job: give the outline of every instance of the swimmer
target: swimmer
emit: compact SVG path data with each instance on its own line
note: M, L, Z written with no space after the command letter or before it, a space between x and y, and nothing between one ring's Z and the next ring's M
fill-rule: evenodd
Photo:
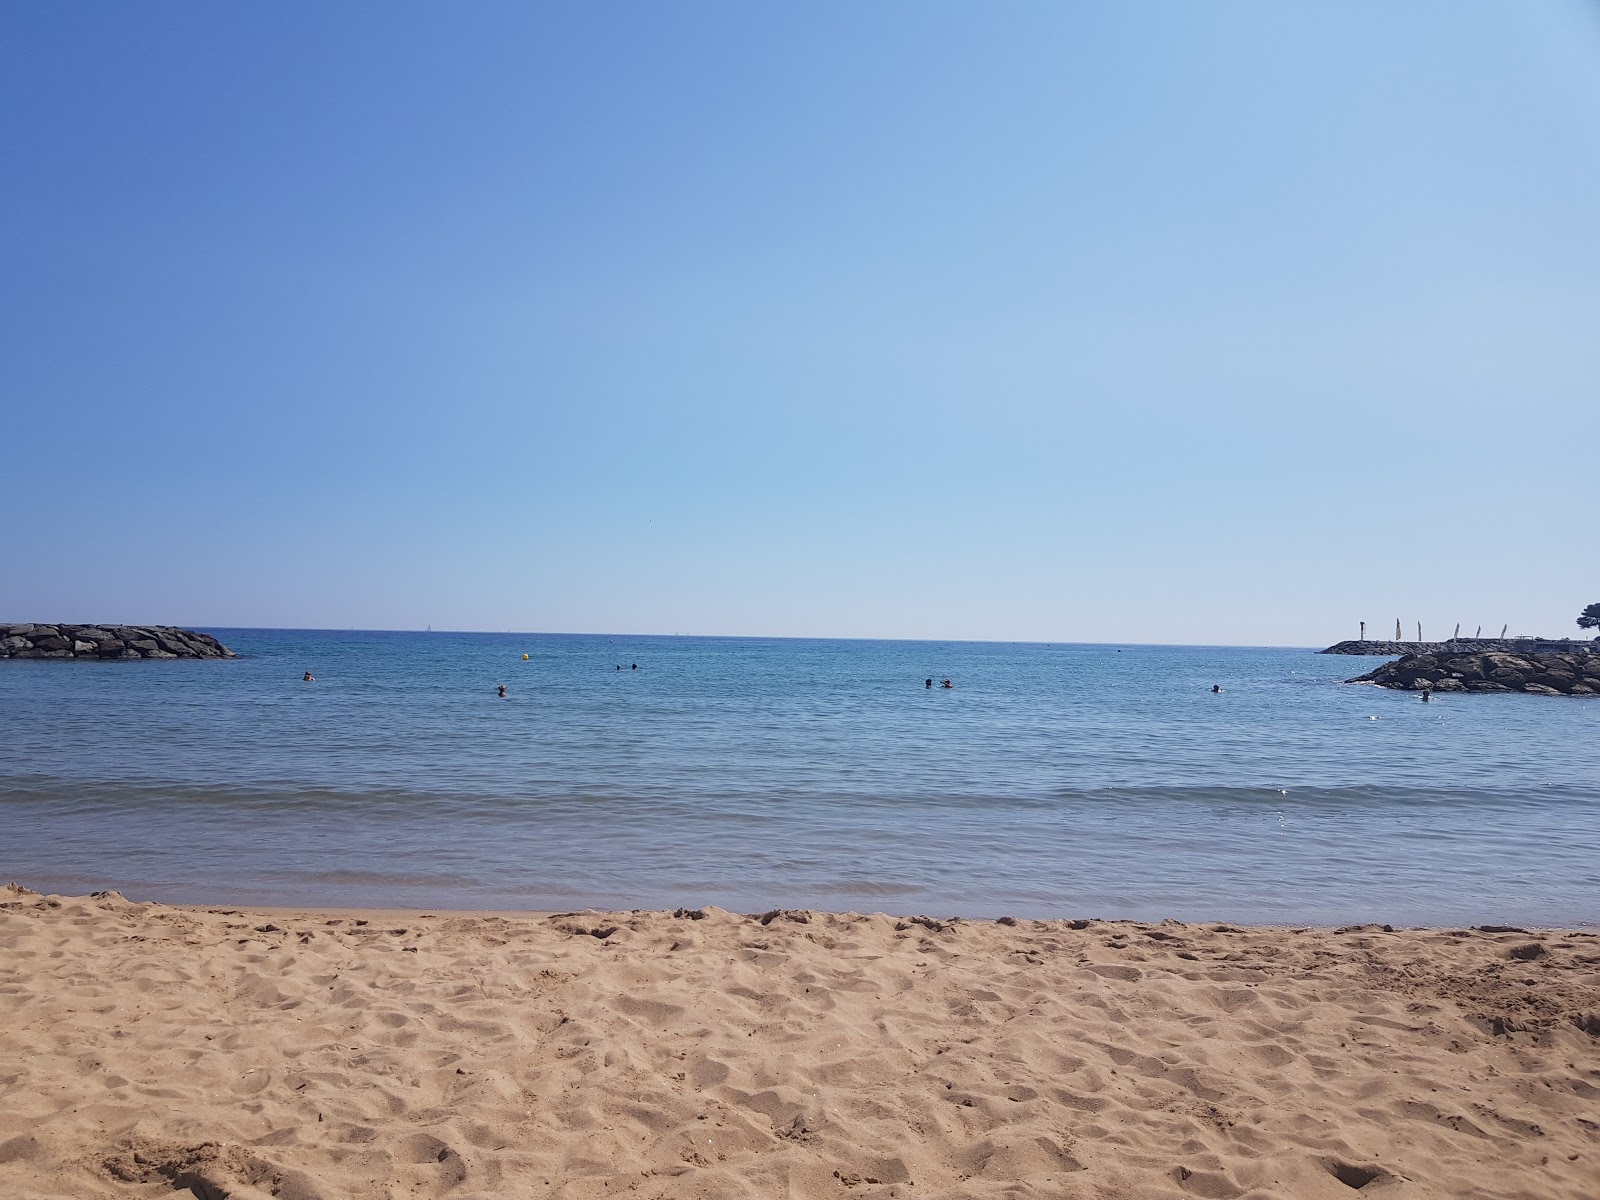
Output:
M946 678L941 682L940 687L944 689L949 689L953 688L953 682L948 678Z
M1211 690L1213 694L1219 694L1224 690L1218 685L1214 684Z
M929 676L925 681L925 688L930 689L933 687L933 679Z
M499 698L507 698L507 687L503 684L499 684L497 687L497 691Z
M1426 703L1431 701L1431 693L1430 689L1424 688L1421 694L1421 698L1422 702Z
M306 670L303 676L303 681L310 682L315 681L315 678L309 670Z
M631 666L631 670L637 670L639 665L635 662Z

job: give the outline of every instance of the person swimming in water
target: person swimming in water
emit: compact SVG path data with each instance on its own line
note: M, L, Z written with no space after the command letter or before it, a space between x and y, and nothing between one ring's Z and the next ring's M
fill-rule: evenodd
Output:
M953 684L950 678L944 678L939 686L943 689L949 689L953 688Z
M1213 694L1220 694L1223 690L1220 685L1214 684L1211 690Z
M315 679L311 672L308 669L303 676L303 681L310 682L315 681Z
M925 679L925 688L930 689L933 687L933 679L929 677Z
M497 687L497 693L500 698L507 698L507 687L503 684L499 684Z

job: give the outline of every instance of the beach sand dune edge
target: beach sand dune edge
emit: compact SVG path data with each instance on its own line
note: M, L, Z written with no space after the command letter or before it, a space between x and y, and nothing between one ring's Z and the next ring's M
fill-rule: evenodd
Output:
M0 890L0 1193L18 1200L58 1196L332 1200L343 1197L1121 1197L1591 1197L1600 1194L1600 934L1530 930L1297 930L1125 921L954 921L798 911L746 916L720 911L492 915L201 909L130 903L117 894L52 898L14 887Z

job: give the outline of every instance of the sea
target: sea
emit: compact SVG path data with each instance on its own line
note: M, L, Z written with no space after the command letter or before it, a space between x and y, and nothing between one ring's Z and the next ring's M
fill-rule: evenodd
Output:
M53 893L116 889L133 899L187 903L535 911L719 906L744 912L797 908L975 917L1093 917L1293 924L1596 926L1600 916L1600 700L1509 695L1418 695L1341 682L1382 661L1279 648L525 634L207 629L239 653L226 661L0 661L0 877Z

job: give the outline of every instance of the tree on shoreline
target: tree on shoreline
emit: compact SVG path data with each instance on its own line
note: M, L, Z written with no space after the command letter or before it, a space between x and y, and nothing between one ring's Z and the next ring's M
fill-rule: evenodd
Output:
M1582 629L1591 629L1600 628L1600 602L1587 605L1577 619L1576 624Z

